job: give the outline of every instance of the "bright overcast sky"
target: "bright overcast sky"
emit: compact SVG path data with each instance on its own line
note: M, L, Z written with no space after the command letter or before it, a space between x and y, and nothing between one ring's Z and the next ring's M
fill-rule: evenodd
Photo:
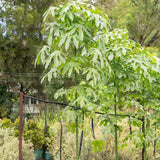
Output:
M3 6L4 0L0 0L0 9L3 9L1 7Z

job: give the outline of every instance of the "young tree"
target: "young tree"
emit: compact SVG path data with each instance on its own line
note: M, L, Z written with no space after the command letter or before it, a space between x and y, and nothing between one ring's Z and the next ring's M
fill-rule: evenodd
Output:
M153 69L145 53L145 52L138 43L131 41L126 30L117 30L109 31L109 27L108 18L101 12L96 9L93 5L77 2L72 2L63 6L51 7L44 13L44 18L48 32L47 45L44 46L39 53L36 59L36 63L42 62L45 67L47 74L43 77L42 82L46 77L50 83L53 77L56 77L60 74L72 79L74 81L73 85L66 89L64 88L60 89L55 95L56 98L60 96L65 95L70 105L76 106L77 110L80 109L85 110L99 111L105 114L113 114L114 118L112 124L114 126L115 140L115 159L118 160L117 129L117 119L118 105L126 105L127 92L132 92L133 96L135 91L142 94L143 88L139 86L143 84L142 76L146 79L148 83L151 83L150 73L146 72ZM79 159L78 150L78 113L76 119L76 159ZM136 106L140 108L140 105ZM136 98L135 103L136 105Z
M96 9L90 4L86 8L84 3L71 2L64 6L52 7L51 6L44 16L44 20L46 20L51 23L48 23L49 34L47 40L47 44L42 48L37 57L36 62L39 63L40 58L45 67L48 72L44 78L47 77L50 82L53 75L55 78L58 74L62 74L63 76L72 77L74 84L70 88L66 90L62 89L58 92L61 94L65 94L71 105L75 105L77 108L79 107L83 108L88 101L85 97L84 90L86 94L86 88L88 88L88 95L93 93L92 86L79 85L79 77L83 75L84 79L88 81L92 80L92 84L97 84L98 80L101 78L101 74L100 74L105 67L108 67L108 63L106 63L101 50L102 33L103 34L108 32L108 18L102 13ZM77 126L76 131L76 159L78 159L78 115L76 121Z

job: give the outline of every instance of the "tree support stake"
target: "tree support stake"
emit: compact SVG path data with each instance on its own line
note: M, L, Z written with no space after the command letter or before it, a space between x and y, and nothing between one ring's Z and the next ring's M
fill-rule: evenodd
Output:
M80 142L79 153L79 158L81 154L82 145L83 141L83 133L84 135L83 127L82 129ZM82 127L84 126L84 112L83 110L83 115L82 120L83 126Z
M20 96L20 109L19 118L20 116L19 125L19 160L22 160L22 137L23 123L23 93L21 89Z
M63 126L60 118L59 111L56 103L56 108L59 120L61 128L60 139L60 160L62 160L62 138Z

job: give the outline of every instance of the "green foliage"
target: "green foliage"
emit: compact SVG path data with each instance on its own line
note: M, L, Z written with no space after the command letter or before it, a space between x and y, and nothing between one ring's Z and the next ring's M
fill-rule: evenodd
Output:
M36 68L34 66L34 60L39 49L41 45L45 44L44 40L46 35L42 36L43 31L43 27L42 16L45 10L52 4L57 5L61 2L63 3L66 1L57 0L59 1L47 0L42 0L40 3L39 0L34 0L34 2L28 1L17 0L13 2L14 1L3 0L0 7L0 48L0 63L1 77L4 73L5 77L1 79L8 84L7 86L11 92L16 92L12 90L18 87L23 81L23 88L25 93L31 92L36 89L38 93L42 95L43 87L40 83L40 79L42 71L42 67L40 66ZM4 111L0 104L0 117L6 116L6 111L9 107L4 106L5 110ZM1 109L3 114L5 114L1 116ZM3 95L0 99L0 102L3 97Z
M118 2L114 5L114 6L111 11L106 11L110 16L112 20L111 21L114 27L121 28L126 28L129 30L130 36L141 44L145 46L155 46L159 47L159 29L159 24L160 24L158 19L160 11L159 4L159 0L149 0L143 1L139 0L135 1L131 0L123 0Z
M117 29L109 30L108 18L106 16L91 5L87 5L84 3L73 2L75 3L69 3L63 6L51 7L44 13L44 20L46 23L48 34L47 44L42 48L37 56L35 63L39 64L41 62L44 66L47 73L42 80L43 82L46 77L50 83L53 78L58 76L59 74L66 77L71 78L74 83L68 88L62 88L55 93L55 98L61 97L65 96L70 105L73 105L80 108L85 111L86 110L91 111L90 117L95 110L105 114L99 120L101 121L101 125L107 126L109 121L110 126L110 130L115 136L115 150L117 150L117 130L122 131L121 126L117 125L125 116L118 118L117 114L121 115L126 112L124 110L133 106L136 108L134 112L129 114L131 118L129 123L134 126L138 127L142 127L142 132L138 131L133 131L133 142L136 147L147 149L146 148L151 142L150 138L154 136L150 131L150 136L146 135L146 121L150 121L152 115L148 116L147 108L151 107L150 100L156 100L157 106L159 105L157 92L152 87L157 85L157 88L160 88L157 82L159 79L159 59L154 55L149 53L137 43L130 39L129 36L128 31L123 29ZM100 150L100 152L103 148L104 141L95 140L92 143L94 151ZM68 126L70 131L77 133L77 129L74 123L70 122ZM66 118L68 122L73 120L76 116L69 110L65 110L72 117ZM118 156L116 152L116 160ZM157 95L156 97L152 95Z
M1 120L1 122L2 126L0 126L4 129L8 128L12 128L13 126L13 124L10 119L7 119L5 118Z
M95 140L91 142L91 146L93 147L93 152L96 152L101 151L99 152L103 151L105 144L106 143L102 140L96 140L95 138Z
M14 160L18 159L19 153L18 155L19 151L18 148L19 140L16 138L12 136L11 137L12 131L11 129L4 129L0 128L0 154L1 160L11 160L15 159ZM23 139L23 143L22 154L23 159L27 159L34 160L34 154L33 145L29 142L25 142Z
M1 83L0 86L0 96L1 94L0 99L0 118L5 118L3 117L9 118L11 113L12 113L12 111L13 101L10 99L14 98L14 94L12 92L8 91L8 89L7 84L3 83L5 84Z
M34 149L41 149L44 143L43 130L42 130L38 127L37 123L32 120L29 120L26 125L25 124L23 136L25 140L29 140L33 143Z
M52 16L56 18L56 21L48 24L49 33L48 42L48 46L44 46L37 57L36 63L39 63L40 59L45 66L46 71L49 67L49 71L44 78L48 75L48 79L50 82L53 74L55 78L60 70L63 76L65 75L69 77L74 71L77 73L84 72L88 68L87 66L88 61L86 56L82 56L86 51L89 46L94 48L94 40L100 36L96 34L102 30L107 30L108 19L98 14L99 13L96 9L91 11L88 10L81 5L76 2L73 3L69 3L63 8L62 6L56 7L50 7L48 11L44 14L45 18ZM82 65L87 65L84 71L82 69ZM69 18L68 14L73 16L73 21L70 15ZM51 63L54 64L51 68ZM49 37L53 37L54 34L54 39ZM77 56L74 56L75 53ZM102 55L101 58L102 60ZM76 53L75 52L76 49Z

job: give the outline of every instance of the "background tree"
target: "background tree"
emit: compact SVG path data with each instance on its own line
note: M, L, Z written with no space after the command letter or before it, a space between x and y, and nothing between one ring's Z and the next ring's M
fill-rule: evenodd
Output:
M43 29L42 16L44 12L51 4L56 5L65 1L41 0L42 1L36 0L27 1L21 0L2 0L0 6L0 75L0 80L2 84L6 83L4 87L6 87L13 92L16 92L17 96L19 96L19 92L18 87L20 90L20 85L24 85L23 86L24 93L37 92L38 96L43 96L43 88L40 83L40 79L42 71L42 66L34 67L34 61L36 54L39 50L41 45L45 43L46 36L44 34L42 37Z
M105 1L101 0L97 0L96 5L101 8L108 14L110 19L111 19L111 24L113 27L120 28L126 28L129 32L130 38L134 39L134 40L139 42L142 46L148 46L152 47L155 46L159 47L160 45L160 33L159 29L160 23L160 1L158 0L133 0L111 1L109 0Z
M38 73L41 73L42 71L41 67L34 68L34 61L36 54L39 50L41 45L45 43L45 35L42 36L43 31L42 29L43 25L42 20L42 16L44 12L51 4L56 5L61 1L44 0L40 1L36 0L32 1L25 1L21 0L7 1L3 0L1 6L0 18L1 23L0 56L1 72L14 73L20 73L16 76L16 80L19 76L20 78L17 82L24 81L28 75L30 79L35 79L34 84L37 83L38 85L40 76ZM24 77L23 73L36 73L38 74L29 74ZM29 86L33 86L35 87L32 82ZM30 88L27 85L26 88ZM26 81L29 83L29 80Z

